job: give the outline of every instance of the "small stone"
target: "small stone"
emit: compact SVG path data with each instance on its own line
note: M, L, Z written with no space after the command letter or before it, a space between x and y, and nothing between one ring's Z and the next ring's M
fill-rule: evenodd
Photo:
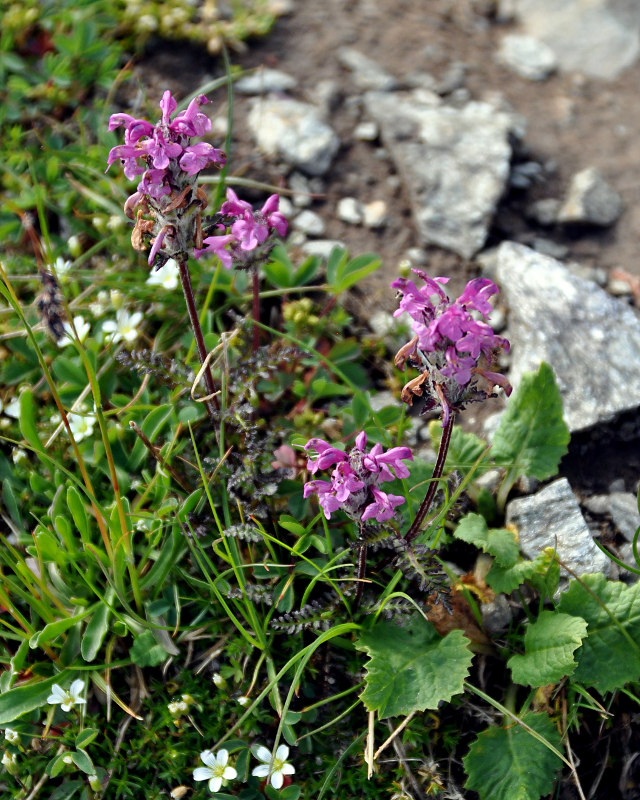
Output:
M341 98L341 90L340 85L335 81L330 79L326 79L317 82L314 86L311 92L311 99L315 101L320 108L322 112L323 117L326 117L339 106Z
M355 225L360 224L363 220L363 212L361 203L352 197L345 197L339 201L336 209L336 213L339 219L346 223Z
M334 248L343 248L345 247L344 243L338 240L328 239L319 239L317 240L305 242L302 246L303 251L308 255L317 255L324 259L328 258Z
M489 313L487 321L495 333L500 333L506 328L506 315L504 309L500 307L496 307Z
M287 197L281 194L279 198L279 202L278 209L288 220L293 218L293 215L297 212L291 200Z
M632 294L631 286L628 281L620 280L622 279L611 278L608 282L607 287L607 291L614 296L627 296Z
M397 80L374 60L352 48L343 47L338 50L338 59L342 65L351 70L354 83L359 90L393 91L397 86Z
M382 310L373 312L366 320L371 330L380 338L384 339L396 334L398 327L398 323L397 318L390 313Z
M576 223L597 225L605 227L613 224L620 217L623 208L620 196L605 180L596 168L588 168L578 173L573 177L566 197L559 211L558 221L565 223Z
M506 522L516 526L521 551L533 561L546 547L555 549L560 560L578 576L595 572L602 572L609 577L615 577L615 565L596 545L581 512L577 501L567 480L563 478L553 482L534 495L512 500L507 504ZM561 574L568 574L561 566Z
M489 491L497 490L502 478L502 473L497 469L492 469L475 479L475 483L479 488L483 488Z
M489 443L491 442L499 426L503 412L499 412L492 414L485 419L483 425L483 431L486 438Z
M610 511L614 524L618 530L627 541L633 542L634 537L637 530L640 525L640 514L638 510L638 501L636 496L629 492L615 492L610 495Z
M508 629L513 617L513 611L505 595L500 594L496 596L494 600L488 603L482 603L481 610L483 627L487 634L492 637L502 634Z
M339 146L339 140L336 134L322 119L318 110L309 104L286 98L269 97L264 99L254 100L247 118L247 123L257 145L268 156L281 158L284 162L310 175L322 175L328 171Z
M413 266L425 266L428 262L428 254L423 248L417 247L411 247L406 250L405 257L410 261Z
M598 495L593 495L584 499L582 504L590 513L597 515L604 515L610 513L610 496L606 494L602 494Z
M454 61L447 68L435 90L440 95L448 95L458 89L463 88L466 78L467 66L464 62Z
M262 67L252 73L244 76L234 83L234 88L238 93L252 95L266 94L272 92L285 92L289 91L297 86L297 80L292 76L281 71L264 67Z
M292 197L292 201L295 206L299 208L305 208L312 204L313 199L312 197L313 191L311 181L305 176L298 172L293 172L290 176L288 182L289 188L295 193Z
M545 227L552 226L556 224L558 217L558 213L561 205L561 201L555 198L544 198L534 202L527 208L526 213L527 217L532 220Z
M294 219L292 225L294 229L301 231L307 235L314 236L321 236L324 234L326 227L324 222L318 214L309 210L302 210Z
M542 81L551 75L557 68L557 59L552 49L539 40L532 36L513 34L507 34L502 39L496 58L499 63L526 79L534 81Z
M363 222L366 227L374 229L379 228L385 225L387 220L387 204L382 200L377 200L363 206Z
M556 259L560 260L566 257L569 252L569 248L544 237L534 237L531 243L534 250L538 252Z
M372 411L377 413L382 409L389 406L394 407L398 407L399 402L397 397L393 392L386 390L380 391L373 394L370 399L370 406Z
M608 489L611 494L621 492L625 492L625 482L623 478L616 478L609 484Z
M358 124L354 130L353 133L354 138L363 141L375 141L379 135L379 130L377 124L372 121L366 121Z
M542 165L535 161L528 161L517 164L513 167L509 176L509 184L515 188L528 189L534 183L541 180L543 175L544 170Z

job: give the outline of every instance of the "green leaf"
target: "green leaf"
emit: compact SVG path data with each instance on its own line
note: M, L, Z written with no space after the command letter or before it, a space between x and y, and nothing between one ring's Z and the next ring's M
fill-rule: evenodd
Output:
M369 631L363 632L356 644L357 649L366 651L370 658L366 665L365 689L361 697L368 711L377 710L381 718L408 714L416 710L435 709L441 701L449 701L452 696L463 691L463 684L471 664L472 654L467 648L468 641L460 630L454 630L442 638L433 627L420 616L414 616L405 627L399 627L391 622L379 622Z
M477 792L481 800L538 800L552 791L555 779L555 774L561 765L560 759L541 742L520 725L509 722L506 726L492 727L479 734L463 761L468 777L464 787ZM561 746L561 737L548 716L542 713L527 713L521 720L556 748Z
M347 251L340 248L334 248L329 257L327 267L327 282L335 294L339 294L379 267L380 261L375 254L364 254L349 260Z
M71 757L76 766L85 773L90 775L95 774L95 769L91 760L87 753L83 750L70 751Z
M88 538L90 534L90 530L88 517L82 497L75 486L69 486L66 495L67 505L74 521L83 538Z
M133 662L140 667L151 666L157 666L162 663L168 658L168 654L164 648L157 644L151 631L147 630L136 637L133 645L130 649L129 654Z
M514 682L535 688L559 682L563 677L571 675L577 666L573 656L574 652L581 644L587 633L587 623L580 617L545 610L541 612L537 620L527 628L524 638L525 654L511 656L507 665L511 669Z
M299 522L289 515L285 514L281 514L278 520L279 525L288 531L298 536L302 536L306 530Z
M91 619L88 623L82 638L80 651L84 661L89 662L94 660L101 646L108 629L108 623L110 612L109 606L104 603L100 602L94 611ZM114 591L110 589L107 597L112 600L114 596Z
M537 556L535 560L531 561L527 559L520 560L510 567L503 567L495 560L486 577L486 582L495 592L508 594L526 581L539 586L543 583L546 588L549 577L553 583L553 577L556 573L553 568L556 563L552 555L544 551ZM541 593L549 594L549 592L542 591Z
M487 448L487 443L472 433L464 432L459 426L454 426L445 463L445 473L457 470L461 472L466 476ZM440 444L442 433L441 423L433 419L428 426L432 447L437 451ZM476 477L492 467L488 452L473 473Z
M89 608L80 614L70 617L64 618L48 624L40 631L35 633L31 638L29 642L30 649L34 649L51 641L71 627L77 622L83 620L89 613Z
M506 568L511 567L516 563L519 553L519 548L515 533L507 529L489 529L485 519L480 514L470 513L461 519L454 533L455 537L474 545L494 557L499 565Z
M525 373L522 377L520 384L510 399L493 439L491 454L496 464L505 466L507 470L499 495L499 505L503 508L509 491L517 479L522 476L531 476L544 480L556 474L560 460L566 452L570 436L569 430L563 418L562 399L551 367L543 362L536 373Z
M76 748L85 748L89 744L99 735L100 731L95 728L86 728L76 736L75 743Z
M65 670L60 673L44 680L35 681L27 685L22 685L12 689L0 696L0 725L7 725L27 713L46 705L47 699L51 692L51 687L56 683L63 685L69 672Z
M35 404L31 390L27 389L20 394L20 410L19 425L22 435L29 444L37 451L43 451L43 446L38 435L35 419Z
M614 690L640 677L640 582L629 586L620 582L608 581L603 574L585 575L578 581L571 581L569 588L563 595L558 606L558 611L585 619L588 625L586 639L577 655L578 665L573 677L576 681L595 688L602 693Z

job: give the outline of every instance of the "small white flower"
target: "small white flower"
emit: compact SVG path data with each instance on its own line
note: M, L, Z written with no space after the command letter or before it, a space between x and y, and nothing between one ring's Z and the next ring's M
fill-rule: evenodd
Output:
M63 762L68 765L72 765L73 763L73 759L70 754L65 754L62 759Z
M253 776L265 778L270 775L270 781L272 786L277 790L281 789L283 785L285 775L291 775L295 773L295 768L290 764L286 760L289 754L289 748L282 743L277 749L273 758L271 753L265 746L259 746L255 752L257 759L263 763L253 769L252 774Z
M139 333L137 328L143 318L142 312L135 312L131 314L125 309L122 308L117 311L116 320L107 320L102 325L102 329L109 337L112 342L116 343L122 340L128 343L135 341L138 337Z
M59 280L65 278L70 269L72 264L71 261L63 259L62 257L58 257L52 266L55 272L56 276Z
M239 696L237 699L237 703L243 707L245 707L249 702L249 698L245 696Z
M178 284L179 274L177 262L173 259L169 259L163 266L150 274L146 282L147 285L154 286L160 286L166 290L171 291L177 288Z
M4 414L15 419L20 419L20 397L15 398L4 407Z
M94 792L100 791L101 787L101 783L97 775L94 774L86 776L90 787Z
M200 758L206 766L196 768L193 772L193 779L196 781L209 781L209 788L211 792L218 792L222 785L223 781L234 780L237 776L237 772L233 767L227 766L229 757L227 749L222 749L216 754L209 750L206 750L200 753Z
M177 717L187 713L189 708L187 703L183 701L175 701L170 703L169 703L167 707L171 715Z
M5 751L0 762L5 769L11 774L16 775L18 767L16 755L7 751Z
M12 458L13 462L17 465L24 462L28 460L28 456L26 451L21 448L12 448Z
M17 744L20 738L18 732L10 728L6 728L4 732L4 736L7 741L11 744Z
M109 295L106 291L102 290L98 292L96 300L89 305L89 309L94 317L101 317L105 312L109 303Z
M74 317L74 324L73 328L69 322L64 323L65 334L59 339L57 343L59 347L65 347L75 342L74 327L77 334L78 339L80 342L84 342L91 328L90 323L86 322L83 316L79 315Z
M212 676L212 680L215 686L221 689L226 688L227 684L226 680L221 674L216 672Z
M75 440L79 442L86 438L90 437L93 433L93 429L96 423L96 418L94 414L77 414L72 412L68 414L69 424Z
M51 693L47 700L48 703L54 705L60 703L63 711L67 712L77 705L85 704L86 700L81 695L84 688L84 681L77 679L72 682L68 691L63 690L58 684L54 684L51 689Z
M67 241L67 245L68 249L72 256L76 258L80 256L82 252L82 246L80 238L75 235L71 235Z

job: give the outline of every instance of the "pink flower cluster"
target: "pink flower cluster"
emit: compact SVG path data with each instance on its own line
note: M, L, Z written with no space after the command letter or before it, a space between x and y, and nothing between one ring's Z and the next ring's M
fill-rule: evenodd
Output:
M454 301L450 301L440 285L448 282L448 278L430 278L420 270L413 269L425 282L425 287L418 288L413 281L401 277L391 284L403 294L395 316L406 311L412 319L412 328L417 337L417 345L423 353L442 352L445 362L440 369L442 375L453 378L461 385L468 384L472 376L471 370L476 367L480 355L490 356L493 349L500 347L508 352L509 344L507 340L495 334L487 323L472 316L473 310L486 319L492 309L488 299L499 290L489 279L480 277L469 281L462 295Z
M415 337L396 355L396 364L402 368L407 360L424 369L422 376L408 384L403 391L403 399L410 404L413 395L426 395L430 408L440 405L445 425L453 408L463 408L462 402L471 399L483 399L484 393L467 390L474 375L484 376L490 383L503 386L508 395L512 389L504 376L478 366L481 355L490 361L494 351L500 348L508 353L509 341L493 332L486 319L492 309L489 298L498 292L498 288L487 278L479 277L469 281L462 295L452 302L441 287L450 279L439 277L432 279L419 269L414 271L426 284L419 289L411 279L400 278L390 284L402 294L395 317L405 312L413 319L411 324Z
M227 199L221 207L220 212L223 218L231 219L230 233L222 234L228 227L223 223L219 223L217 227L221 233L204 239L205 248L194 250L196 259L206 253L214 253L228 270L234 263L240 267L246 260L247 254L262 245L273 231L283 237L286 233L288 224L282 213L278 211L279 197L276 193L269 197L260 211L254 211L249 203L239 199L233 190L227 188Z
M383 522L394 517L394 509L405 501L404 497L387 493L378 488L382 482L409 477L409 471L402 461L414 459L409 447L394 447L385 452L380 444L376 443L368 453L366 449L367 437L364 431L355 438L355 445L348 454L318 438L311 438L304 447L305 451L315 451L317 457L308 459L307 469L312 473L332 467L331 480L311 480L304 485L304 498L316 493L326 518L330 519L333 512L341 508L351 517L362 522L372 519Z
M170 194L180 181L178 174L181 170L190 179L210 164L220 167L225 166L226 153L205 142L190 144L190 138L203 136L211 130L211 120L198 109L209 100L202 94L193 99L186 110L177 114L172 121L171 116L178 105L168 89L160 102L162 117L156 125L124 113L111 114L108 127L110 131L125 126L125 143L111 149L108 158L108 166L121 159L126 177L132 180L142 175L138 188L138 193L157 199Z

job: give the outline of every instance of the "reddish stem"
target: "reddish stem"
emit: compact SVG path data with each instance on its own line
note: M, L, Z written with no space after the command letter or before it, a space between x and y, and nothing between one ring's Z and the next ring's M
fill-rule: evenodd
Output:
M188 312L200 360L203 365L208 355L197 310L186 257L180 257L178 261L179 271ZM218 408L217 397L206 401L205 405L214 429L217 425L217 417L216 412ZM216 390L212 374L208 365L204 371L204 379L208 395L213 394Z
M410 543L418 536L420 529L432 503L437 490L438 482L442 475L450 442L454 421L454 414L451 413L448 421L443 430L436 462L433 472L430 485L425 497L410 527L405 536L405 540Z

